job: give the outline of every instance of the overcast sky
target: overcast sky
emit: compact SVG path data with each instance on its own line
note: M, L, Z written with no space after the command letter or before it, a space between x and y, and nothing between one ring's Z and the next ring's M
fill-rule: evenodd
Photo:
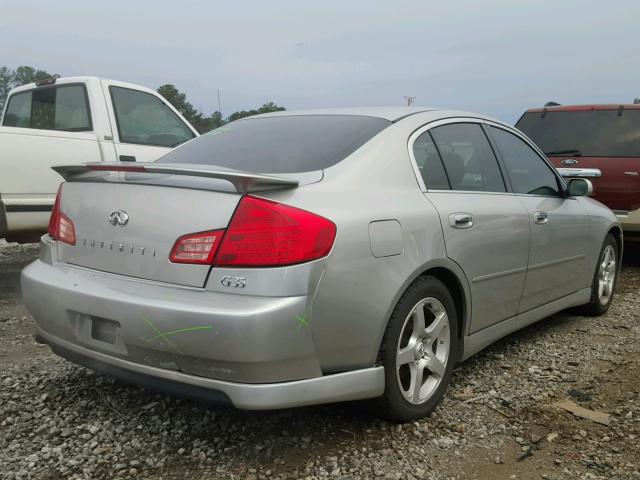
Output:
M170 82L186 93L190 101L207 113L217 109L217 89L221 90L223 114L273 101L290 109L336 106L401 105L404 95L416 96L416 105L453 107L485 113L512 123L524 109L553 100L562 103L627 103L640 96L640 0L505 0L376 1L354 0L306 2L302 1L152 1L0 0L0 66L30 65L63 75L96 75L155 87Z

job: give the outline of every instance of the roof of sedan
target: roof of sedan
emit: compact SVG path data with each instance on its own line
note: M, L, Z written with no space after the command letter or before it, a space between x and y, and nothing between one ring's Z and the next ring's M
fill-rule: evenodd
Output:
M353 108L339 108L319 109L297 110L289 110L278 112L267 113L250 117L255 118L275 116L305 115L353 115L377 117L385 119L393 122L409 115L436 110L435 108L423 107L355 107Z

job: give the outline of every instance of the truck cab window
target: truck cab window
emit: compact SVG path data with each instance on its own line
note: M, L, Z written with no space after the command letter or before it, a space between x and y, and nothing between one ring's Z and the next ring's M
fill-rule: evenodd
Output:
M160 98L148 93L121 87L112 86L110 89L120 142L125 143L169 147L174 147L195 137L194 133L184 123Z
M3 122L4 126L61 131L92 131L89 109L84 87L80 85L62 85L54 87L40 88L16 94L10 98L6 113Z

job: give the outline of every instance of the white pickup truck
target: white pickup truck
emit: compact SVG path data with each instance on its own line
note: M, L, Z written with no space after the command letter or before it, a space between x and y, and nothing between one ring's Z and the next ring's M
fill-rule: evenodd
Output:
M54 165L103 161L110 162L117 161L146 162L155 160L174 147L197 136L197 132L179 113L175 108L155 91L138 85L92 77L70 77L42 81L22 86L11 91L6 102L0 125L0 238L21 242L35 241L46 231L50 214L61 177L50 168Z

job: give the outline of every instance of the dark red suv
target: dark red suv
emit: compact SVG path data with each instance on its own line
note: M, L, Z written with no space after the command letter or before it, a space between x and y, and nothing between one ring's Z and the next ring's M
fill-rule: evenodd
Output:
M618 216L626 233L640 233L640 100L636 99L636 103L623 105L590 105L568 106L549 103L545 107L526 110L515 126L532 139L564 176L585 176L593 182L594 188L593 197L611 208Z

